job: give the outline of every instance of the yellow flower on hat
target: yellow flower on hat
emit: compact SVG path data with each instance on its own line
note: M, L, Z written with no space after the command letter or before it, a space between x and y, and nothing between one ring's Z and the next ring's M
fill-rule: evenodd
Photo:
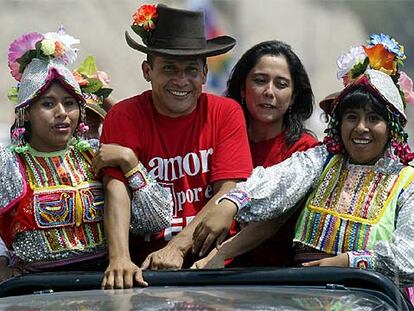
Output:
M55 43L53 40L47 39L45 39L41 41L41 51L42 51L44 55L49 56L54 54L55 52Z

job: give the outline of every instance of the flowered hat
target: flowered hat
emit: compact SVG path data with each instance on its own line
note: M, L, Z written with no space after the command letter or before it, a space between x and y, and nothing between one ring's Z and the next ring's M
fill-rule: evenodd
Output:
M31 100L35 98L55 79L59 79L63 86L69 90L80 101L84 101L80 87L67 67L75 61L77 49L71 47L80 41L64 33L63 27L57 32L51 32L44 34L34 32L23 35L10 44L8 56L8 64L11 71L11 75L19 82L17 88L15 88L15 95L17 95L17 102L16 109L23 108L30 104Z
M71 65L76 59L77 48L72 47L80 41L68 35L67 35L62 26L58 32L51 32L43 34L36 32L28 33L21 36L11 43L8 54L8 64L11 71L11 75L17 80L18 84L9 91L8 95L11 100L16 103L16 118L11 135L12 144L17 152L22 152L26 150L25 147L24 134L26 130L24 123L24 112L27 107L50 86L53 81L58 80L64 88L74 96L78 101L81 107L81 122L77 130L81 132L88 128L83 124L85 100L80 87L75 78L67 66Z
M132 30L139 35L145 45L141 45L132 38L126 30L125 34L127 43L132 48L147 54L157 54L173 56L198 56L207 57L222 54L233 48L237 41L233 38L228 36L221 36L206 40L204 26L204 13L200 11L193 11L171 8L164 5L143 5L133 14L133 21Z
M408 136L404 130L407 119L405 112L406 104L414 103L413 83L406 73L399 69L406 57L404 53L404 48L393 38L385 34L372 34L367 45L352 48L346 53L340 56L337 61L338 70L337 77L343 80L344 88L342 91L331 94L320 102L320 106L327 114L331 116L324 141L327 146L329 151L336 153L341 152L342 148L339 138L339 122L336 120L335 111L338 104L344 96L350 92L355 86L362 85L382 100L386 107L388 112L391 137L391 143L394 148L394 153L401 159L403 163L407 163L414 158L407 143Z
M92 56L87 56L78 68L72 71L72 73L80 86L81 90L86 101L86 109L91 111L98 115L102 120L106 117L106 112L103 106L104 100L111 94L112 90L109 86L110 79L107 73L103 71L98 71L95 58Z

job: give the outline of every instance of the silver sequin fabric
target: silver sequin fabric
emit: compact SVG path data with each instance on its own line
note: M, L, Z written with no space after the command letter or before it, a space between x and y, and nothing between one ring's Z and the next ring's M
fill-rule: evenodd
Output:
M17 257L25 263L28 264L34 264L39 265L47 263L49 265L54 262L67 260L69 262L75 258L77 259L99 253L104 254L106 251L106 244L104 243L93 248L90 248L68 249L55 252L51 252L46 243L47 238L44 231L40 230L36 230L34 231L22 232L18 234L13 242L13 250Z
M23 73L18 94L18 103L17 107L24 107L30 100L34 98L41 89L50 78L51 70L55 69L66 84L70 85L74 92L81 98L82 94L79 85L70 71L66 66L66 65L59 60L55 59L49 61L45 61L40 59L34 58L26 67Z
M158 184L155 180L151 178L142 164L141 163L140 168L141 173L144 175L147 182L146 186L137 190L132 192L131 219L130 231L134 234L144 235L152 233L157 233L171 225L173 209L173 201L170 191ZM135 189L134 185L130 185Z
M322 172L324 164L328 156L328 152L325 146L318 146L306 152L298 152L293 154L292 157L284 161L277 165L267 168L259 167L255 168L252 174L247 181L238 184L237 188L240 188L248 194L251 200L251 206L242 207L236 218L237 220L243 222L262 221L278 217L294 206L308 191L317 181Z
M236 217L237 221L246 222L261 221L273 218L281 217L299 201L311 189L320 182L320 177L329 155L326 147L322 145L303 152L297 152L289 159L277 165L265 169L261 167L256 168L249 179L245 182L239 183L237 187L248 193L252 202L242 208ZM371 252L375 258L377 265L376 270L390 277L397 285L404 286L414 286L414 183L411 183L405 190L400 193L397 204L397 211L394 231L391 241L378 241ZM375 172L398 173L403 165L396 159L391 156L391 152L387 151L383 158L379 159L372 167Z
M0 215L4 208L8 206L12 201L19 197L23 194L24 188L23 178L19 168L18 161L14 153L5 147L0 146L0 209Z

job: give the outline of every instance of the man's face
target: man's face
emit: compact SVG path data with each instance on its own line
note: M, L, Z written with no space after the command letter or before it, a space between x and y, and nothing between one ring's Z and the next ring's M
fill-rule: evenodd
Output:
M147 61L143 61L142 68L144 77L147 81L151 82L153 95L153 100L155 107L160 114L173 118L190 114L195 109L199 97L202 91L202 85L206 82L207 72L207 67L201 58L188 59L184 58L177 58L165 56L155 56L152 67Z

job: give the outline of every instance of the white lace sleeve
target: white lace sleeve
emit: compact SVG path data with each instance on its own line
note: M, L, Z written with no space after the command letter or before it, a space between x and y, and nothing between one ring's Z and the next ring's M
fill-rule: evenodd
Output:
M171 192L167 189L163 187L155 180L149 176L144 166L140 163L132 173L126 175L130 187L132 192L131 213L131 225L130 229L132 233L143 235L159 232L171 225L173 209L173 202Z
M25 190L25 183L21 174L19 164L15 154L5 147L0 146L0 214L5 211L20 197L24 194Z
M237 221L248 222L266 220L277 217L292 207L303 198L308 191L318 180L321 174L329 153L324 145L321 145L303 152L296 152L288 159L278 164L268 168L257 167L247 181L240 183L234 191L240 190L247 194L248 200L240 209L236 217Z
M395 283L402 285L414 285L414 183L412 183L404 192L400 194L397 207L399 210L397 217L395 228L391 241L380 241L376 243L373 250L373 254L376 262L376 269L380 272L394 279Z

